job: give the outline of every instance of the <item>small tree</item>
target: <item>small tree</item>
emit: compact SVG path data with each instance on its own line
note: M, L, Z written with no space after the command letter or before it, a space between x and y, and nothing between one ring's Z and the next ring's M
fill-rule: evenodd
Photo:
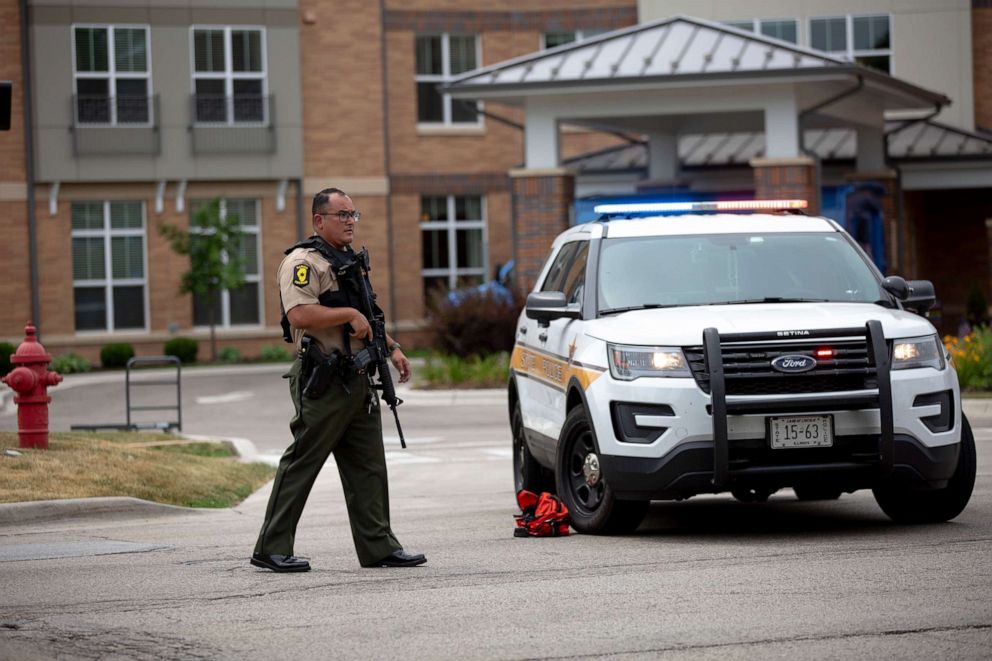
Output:
M159 231L168 240L173 251L190 257L190 270L183 274L179 292L202 296L206 299L212 360L217 360L215 305L222 290L239 288L245 283L244 260L241 254L242 234L238 215L234 213L222 213L221 198L215 198L198 209L193 215L188 231L169 224L160 224Z

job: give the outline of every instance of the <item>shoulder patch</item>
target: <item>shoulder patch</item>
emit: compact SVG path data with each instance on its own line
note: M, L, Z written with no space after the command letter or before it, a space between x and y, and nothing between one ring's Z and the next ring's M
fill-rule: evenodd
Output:
M294 266L293 275L293 284L299 287L307 286L310 282L310 267L306 264L299 264Z

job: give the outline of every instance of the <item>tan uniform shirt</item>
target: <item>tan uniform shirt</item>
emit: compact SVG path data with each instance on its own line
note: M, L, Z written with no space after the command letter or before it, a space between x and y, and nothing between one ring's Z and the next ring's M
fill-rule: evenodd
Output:
M326 291L337 291L339 287L330 263L315 249L301 247L294 250L283 259L278 270L278 284L283 307L286 312L301 304L319 304L319 296ZM342 325L326 328L309 330L307 334L316 340L321 351L329 353L336 349L344 352ZM297 348L299 350L304 331L291 326L292 337Z

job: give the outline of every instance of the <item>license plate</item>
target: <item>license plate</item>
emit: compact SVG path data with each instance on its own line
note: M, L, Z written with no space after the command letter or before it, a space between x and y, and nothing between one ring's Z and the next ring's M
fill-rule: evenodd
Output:
M770 444L773 449L821 447L829 447L833 444L832 421L831 416L790 416L788 417L774 417L769 419L770 425Z

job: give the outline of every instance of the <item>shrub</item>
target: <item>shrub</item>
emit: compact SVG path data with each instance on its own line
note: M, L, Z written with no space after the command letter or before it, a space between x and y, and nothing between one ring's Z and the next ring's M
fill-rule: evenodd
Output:
M125 367L129 359L135 357L135 351L132 345L128 343L110 343L102 347L100 352L101 364L104 368L112 369Z
M261 348L260 356L261 360L269 362L285 362L293 359L294 353L282 345L266 345Z
M181 337L175 337L167 341L164 346L164 354L175 356L184 364L192 363L196 362L199 344L197 340L191 338Z
M500 388L505 387L509 376L509 355L503 351L482 357L476 356L465 358L457 356L435 354L428 357L420 373L427 387L437 387Z
M64 353L53 358L50 369L61 374L84 373L90 371L92 367L90 361L74 352Z
M16 347L14 345L7 342L0 342L0 376L6 375L11 369L10 356L16 351Z
M516 325L522 306L519 296L513 296L510 300L485 292L469 292L460 297L458 303L453 303L442 291L432 295L429 316L429 327L433 331L436 348L443 353L460 356L482 356L511 350L514 344Z
M228 363L237 363L242 361L243 359L241 352L237 347L230 346L224 348L219 352L218 357L221 362Z
M992 385L992 333L988 326L979 326L969 334L960 338L949 336L944 337L944 343L950 354L955 368L957 372L960 386L964 389L989 389Z

